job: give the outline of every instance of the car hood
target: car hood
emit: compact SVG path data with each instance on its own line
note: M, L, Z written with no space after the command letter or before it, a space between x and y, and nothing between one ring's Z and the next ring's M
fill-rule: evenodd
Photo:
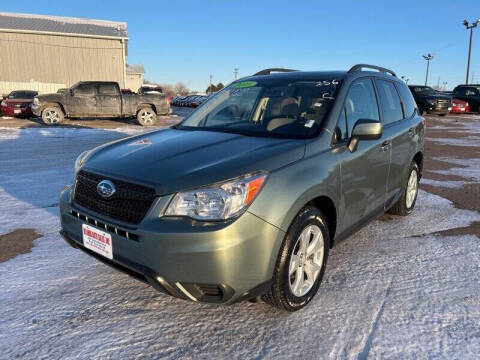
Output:
M64 98L64 94L60 93L46 93L48 94L37 95L36 97L40 102L53 101L60 101Z
M159 195L202 186L229 179L249 173L262 170L270 172L299 160L304 156L305 148L305 140L252 137L229 133L170 129L166 129L110 143L94 149L87 159L84 165L84 170L94 172L106 176L142 184L153 186Z

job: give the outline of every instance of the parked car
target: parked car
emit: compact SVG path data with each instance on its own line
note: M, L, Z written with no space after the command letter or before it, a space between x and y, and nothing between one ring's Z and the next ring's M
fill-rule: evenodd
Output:
M411 91L418 107L420 114L424 114L425 113L443 116L447 115L451 109L452 103L451 96L443 94L428 86L414 85L408 85Z
M75 162L75 181L63 189L60 195L61 234L71 245L108 264L147 282L158 290L181 299L220 304L228 304L261 296L269 303L287 311L299 310L310 302L318 291L325 270L330 248L385 211L399 215L411 214L415 206L423 165L425 119L419 115L413 98L405 83L397 78L393 71L371 65L358 65L344 72L310 72L292 71L277 73L267 70L234 82L218 94L208 108L194 112L180 124L170 128L113 142L82 153Z
M55 125L63 122L64 118L83 117L97 117L120 118L137 116L137 120L140 125L154 125L158 115L165 114L169 114L170 110L169 102L167 96L163 94L122 94L118 83L114 82L92 81L80 82L71 87L67 92L60 94L48 94L36 96L33 100L32 111L37 116L41 116L45 124L50 125Z
M468 102L470 109L470 111L475 112L480 112L480 84L473 84L469 85L459 85L454 89L453 94L456 99L461 100Z
M12 91L1 103L1 108L2 114L9 116L32 116L31 106L33 99L39 92L27 90L18 90L16 91Z
M470 112L470 108L468 102L454 98L452 101L452 106L451 113L466 113Z

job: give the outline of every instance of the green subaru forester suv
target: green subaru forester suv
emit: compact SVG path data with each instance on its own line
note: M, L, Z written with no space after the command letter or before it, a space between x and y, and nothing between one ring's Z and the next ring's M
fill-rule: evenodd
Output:
M334 245L386 211L399 215L410 215L415 205L423 164L425 120L420 116L408 87L389 69L362 64L340 72L308 72L280 69L268 69L234 82L211 98L177 126L112 142L81 154L76 161L74 183L64 188L60 194L61 234L73 246L110 265L152 285L157 290L182 299L208 303L227 304L242 300L261 299L286 311L295 311L309 303L318 291L326 267L329 251Z

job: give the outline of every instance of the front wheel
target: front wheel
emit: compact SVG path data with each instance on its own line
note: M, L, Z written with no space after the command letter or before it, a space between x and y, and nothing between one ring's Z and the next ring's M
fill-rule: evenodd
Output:
M64 120L64 115L62 111L59 107L53 106L51 107L47 107L43 110L41 115L42 117L43 122L47 125L56 125L61 124Z
M316 295L324 274L328 256L330 241L328 229L323 216L319 210L308 205L300 211L287 232L278 257L271 287L267 293L263 296L263 300L270 304L283 310L291 312L299 310L308 304Z
M156 118L156 114L154 111L151 107L146 107L148 108L143 108L138 111L137 116L137 120L140 125L145 126L150 126L155 125L157 117Z
M400 198L397 202L388 212L395 215L406 216L410 214L413 210L416 203L417 198L418 194L418 188L420 176L420 173L418 165L416 162L412 162L410 168L409 175L407 180L403 186L402 193Z

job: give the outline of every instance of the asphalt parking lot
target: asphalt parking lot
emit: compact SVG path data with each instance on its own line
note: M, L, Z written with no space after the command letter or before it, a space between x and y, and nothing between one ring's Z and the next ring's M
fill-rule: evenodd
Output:
M476 359L480 351L480 161L480 115L427 117L427 135L425 169L417 206L412 215L406 218L385 215L332 249L321 290L310 306L295 314L285 314L263 304L241 303L228 307L216 307L183 301L157 293L153 289L103 265L67 245L58 234L58 194L63 185L72 181L74 160L82 151L107 141L151 130L128 121L106 120L74 120L61 127L46 127L36 119L0 119L0 255L0 358L86 358L239 358L439 358ZM161 120L159 127L177 123L188 110L175 109L174 114Z

